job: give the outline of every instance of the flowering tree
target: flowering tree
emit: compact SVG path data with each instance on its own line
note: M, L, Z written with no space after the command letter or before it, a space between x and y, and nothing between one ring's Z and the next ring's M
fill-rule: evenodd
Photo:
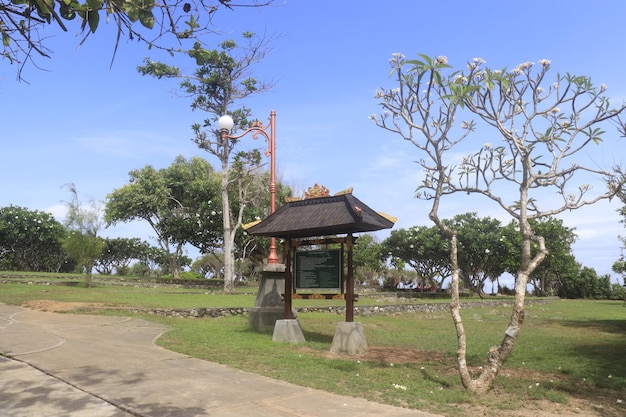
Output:
M383 241L381 251L386 257L399 259L414 269L417 273L420 285L427 287L433 285L439 289L443 288L444 281L450 275L449 244L447 240L436 227L414 226L407 229L392 230L390 236Z
M531 274L548 254L543 236L536 233L530 221L588 205L613 196L622 188L624 177L620 169L606 170L592 166L581 166L577 157L591 145L600 143L605 132L599 127L606 121L616 120L626 105L613 108L605 94L606 86L595 87L588 77L558 73L554 82L545 81L552 63L542 59L537 66L529 61L510 70L486 68L484 60L476 57L463 71L452 71L446 57L431 58L422 54L418 60L407 60L402 54L394 54L391 60L392 74L397 84L394 89L382 89L376 95L384 111L382 116L372 116L378 126L398 134L417 148L421 156L419 163L424 171L424 179L417 192L417 196L432 201L429 217L450 239L450 254L452 270L451 312L458 339L457 359L462 383L470 391L481 393L487 392L513 350L523 324L526 287ZM521 240L521 254L516 276L515 298L509 323L499 346L492 347L489 351L486 365L475 380L470 374L466 362L466 337L459 310L458 283L457 231L440 220L438 213L443 197L460 192L481 195L495 202L518 223ZM499 142L496 146L488 143L459 161L455 158L468 136L479 127L490 128ZM606 190L594 190L587 182L590 177L601 178L607 185ZM469 119L457 125L456 118L464 112ZM553 201L554 194L561 197L560 201ZM530 250L535 244L536 252Z
M555 295L555 291L564 284L562 283L579 273L580 267L572 253L571 245L578 239L573 228L564 227L562 220L554 217L546 217L538 220L531 220L530 223L534 233L544 237L548 254L542 262L531 274L529 284L533 285L533 293L540 296ZM512 242L518 255L510 257L510 264L505 268L513 273L519 269L520 263L519 248L521 248L521 237L519 233L519 227L516 221L512 220L505 229L506 240ZM531 245L531 256L534 256L538 249L537 245Z
M506 271L507 261L512 255L511 241L504 235L500 221L487 217L479 219L475 213L467 213L458 215L449 221L443 220L452 228L458 231L458 255L460 278L470 290L482 298L485 296L484 287L487 280L495 280Z
M0 269L27 271L59 272L68 262L67 256L61 247L61 240L67 235L67 230L50 214L36 210L32 211L22 207L14 206L0 207Z

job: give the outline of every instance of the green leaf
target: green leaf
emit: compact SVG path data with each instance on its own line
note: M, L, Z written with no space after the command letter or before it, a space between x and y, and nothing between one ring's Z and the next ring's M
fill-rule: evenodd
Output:
M97 11L92 10L87 12L87 18L91 33L95 33L99 23L99 15Z
M434 81L437 85L440 85L441 83L441 76L439 72L437 71L433 71Z
M139 19L142 25L148 29L152 29L154 26L154 17L152 11L140 10L139 13Z
M11 38L10 37L7 33L3 32L2 35L2 40L3 46L7 47L9 46L11 42Z
M127 15L130 21L134 23L138 21L139 19L139 9L136 8L132 8L128 10Z
M94 10L98 10L102 8L102 2L99 0L87 0L87 3L90 9Z
M36 7L38 16L48 21L48 24L50 21L50 9L46 3L41 0L36 0Z
M60 7L60 16L63 18L67 20L73 20L76 16L76 12L72 9L69 8L67 4L63 3L62 3Z
M432 66L433 64L432 60L428 55L422 54L417 54L426 62L428 66Z

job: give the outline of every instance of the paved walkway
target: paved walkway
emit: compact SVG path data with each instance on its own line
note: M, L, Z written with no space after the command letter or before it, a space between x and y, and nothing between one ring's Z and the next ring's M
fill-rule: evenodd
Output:
M0 304L0 372L0 411L8 417L198 417L203 416L236 417L437 417L432 414L384 405L307 388L233 369L156 347L155 340L169 329L159 324L131 318L48 313Z

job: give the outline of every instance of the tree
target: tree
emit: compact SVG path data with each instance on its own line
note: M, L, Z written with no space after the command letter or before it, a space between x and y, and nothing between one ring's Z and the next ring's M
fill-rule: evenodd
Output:
M573 228L569 228L563 225L563 220L552 217L548 217L529 221L536 234L544 237L548 254L544 260L532 273L529 278L534 290L535 295L544 296L550 294L566 280L578 273L580 268L573 255L571 247L577 238ZM512 220L505 229L507 240L513 242L515 255L510 257L510 261L506 268L513 274L519 269L521 257L519 251L521 244L518 224ZM535 256L538 249L538 244L531 243L531 256Z
M613 271L622 275L624 287L626 288L626 259L624 255L623 250L626 249L626 237L622 236L618 237L622 244L622 254L618 260L616 260L612 266ZM617 195L620 200L624 205L618 211L622 218L620 221L623 225L626 225L626 192L620 190ZM626 132L624 132L624 133L626 137Z
M234 104L254 94L263 92L269 89L272 85L260 82L251 76L251 70L253 66L263 60L269 51L267 46L270 39L260 38L251 33L244 33L243 38L247 45L240 47L234 40L224 41L217 50L206 50L198 43L188 52L190 57L194 59L198 66L192 75L182 75L178 68L147 59L144 66L137 67L140 73L158 78L182 78L181 89L192 98L191 109L205 111L209 116L203 123L193 125L194 142L201 148L219 159L221 166L221 194L223 229L224 275L224 289L231 292L234 288L234 267L235 263L234 242L239 228L243 222L244 211L248 203L249 191L254 182L250 174L257 169L260 161L260 155L258 151L245 152L236 150L239 138L235 136L223 137L216 122L223 115L229 114L235 122L234 131L254 126L256 121L251 120L251 110L243 106L237 109L231 109ZM229 191L235 186L239 201L236 211L231 204Z
M107 238L103 240L103 250L101 254L95 261L94 268L99 274L106 275L110 275L115 272L119 275L127 275L130 264L133 260L140 259L148 243L142 241L138 238Z
M386 257L397 258L414 269L419 277L420 285L427 286L433 285L442 290L445 279L450 276L449 244L437 227L414 226L408 229L393 230L388 238L383 241L381 251Z
M26 271L59 272L68 261L67 256L61 245L61 240L66 236L67 230L51 214L35 210L29 210L23 207L14 206L0 207L0 269Z
M68 33L70 24L77 28L83 36L81 44L99 27L102 21L113 22L117 30L117 34L113 55L114 56L122 36L145 43L148 47L162 49L172 53L180 51L181 45L190 40L197 40L207 34L211 34L216 32L213 28L213 19L218 10L229 9L240 7L259 7L271 4L273 0L260 1L256 0L246 0L233 4L228 0L207 1L191 0L174 0L170 2L161 2L153 0L138 1L110 0L88 0L82 3L77 0L0 0L0 32L3 48L0 52L0 57L7 59L11 63L18 63L20 72L26 62L34 62L35 57L50 57L47 28L52 25Z
M93 269L95 261L101 253L104 246L103 242L98 235L102 227L102 223L100 217L100 208L94 200L90 201L89 206L85 206L80 200L76 186L72 183L66 185L73 197L66 204L68 210L65 221L65 225L68 229L69 233L63 240L63 247L69 256L76 261L78 271L86 273L86 286L91 287Z
M510 258L512 253L509 241L502 232L501 224L499 220L488 217L478 218L476 213L468 213L456 216L449 222L451 228L458 231L458 265L461 273L460 277L465 283L467 287L482 298L484 297L484 286L487 280L495 280L506 271L506 264L505 260Z
M224 266L223 253L221 252L213 252L204 255L194 261L191 266L191 270L205 277L212 279L222 279L223 275L223 264Z
M625 260L623 253L618 260L614 262L612 266L612 270L613 272L621 274L624 284L625 288L626 286L626 258Z
M611 299L613 291L609 275L598 276L594 268L582 267L568 279L561 282L558 295L563 298L578 299Z
M219 199L218 185L215 180L215 173L212 167L205 159L194 157L187 160L179 155L170 166L157 171L152 166L148 165L141 169L129 172L129 183L107 195L104 218L108 226L121 222L140 220L146 221L155 233L158 244L168 259L169 269L175 278L179 277L180 267L179 260L182 256L184 245L188 243L193 245L205 254L219 244L220 229Z
M424 180L418 189L418 196L433 201L429 217L449 237L452 271L451 312L457 333L459 373L464 386L471 391L481 393L488 391L515 346L524 320L524 301L529 277L548 254L544 237L534 232L530 221L588 205L615 195L623 185L622 169L610 170L581 165L578 156L592 144L600 143L604 132L600 126L607 121L615 121L626 105L613 108L605 94L606 86L594 87L589 77L558 73L554 82L545 81L552 63L540 59L538 67L528 61L510 70L485 68L483 59L477 58L467 64L467 70L452 72L446 56L432 58L421 54L420 59L408 60L400 54L394 54L391 61L393 75L397 84L394 88L377 92L384 114L374 118L378 126L396 133L417 147L422 157L419 163L425 172ZM439 218L438 213L443 197L460 192L481 195L493 201L518 223L521 238L520 263L516 275L515 298L509 322L500 345L490 348L486 364L476 380L470 375L465 358L466 346L465 331L459 311L457 266L457 231L446 225ZM488 143L461 160L456 159L452 153L479 125L470 117L478 117L482 127L492 129L499 146ZM586 180L594 177L602 178L608 189L594 193ZM465 110L470 119L457 126L456 119ZM561 202L553 203L547 197L555 194L561 197ZM554 204L553 208L540 208L540 201ZM531 249L533 241L537 246L537 252L533 256Z
M384 266L381 260L381 245L373 234L365 233L358 237L357 242L353 250L353 257L354 275L362 282L372 283L377 281L380 276Z
M247 194L248 199L243 214L243 219L244 223L256 221L267 217L270 213L270 201L271 195L267 192L270 188L270 171L264 171L257 175L256 174L250 179L254 182ZM238 228L234 244L234 249L236 257L240 262L245 258L249 260L252 265L261 265L266 261L270 248L270 239L265 237L249 235L242 228ZM280 179L275 183L276 191L276 204L279 208L286 200L286 198L293 195L293 191L291 187L285 184ZM238 194L231 191L229 199L238 207ZM280 242L277 242L277 251L280 255ZM233 210L237 213L238 209Z

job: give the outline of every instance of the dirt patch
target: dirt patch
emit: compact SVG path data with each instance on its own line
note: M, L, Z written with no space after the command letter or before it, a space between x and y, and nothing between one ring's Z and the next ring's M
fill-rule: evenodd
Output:
M434 352L400 348L377 346L369 346L367 352L359 355L347 355L328 352L324 352L321 356L332 359L336 358L351 359L355 359L372 362L401 364L410 363L426 363L434 361L443 362L447 356Z
M59 313L64 312L68 312L79 309L96 309L106 307L106 304L100 303L72 302L66 302L50 300L33 300L22 303L22 306L26 308L42 311Z

